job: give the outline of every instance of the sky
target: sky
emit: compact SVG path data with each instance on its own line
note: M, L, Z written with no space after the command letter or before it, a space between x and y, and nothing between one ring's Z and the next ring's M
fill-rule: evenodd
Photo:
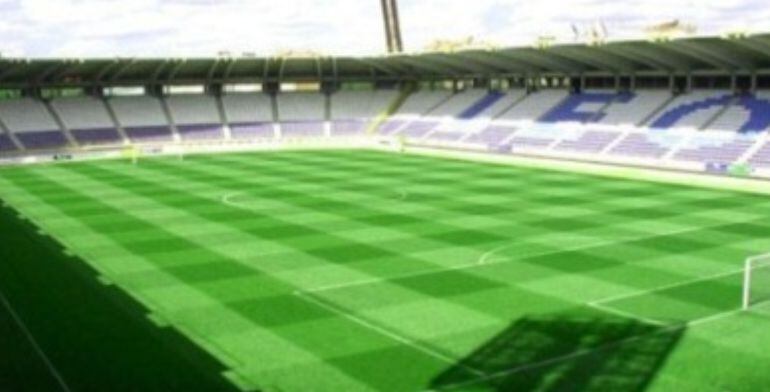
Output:
M385 52L384 35L379 0L0 0L0 55L7 57L177 57L214 56L223 51L239 54L247 52L265 56L288 50L310 51L333 55L376 55ZM697 26L700 35L717 35L735 31L754 32L770 32L770 6L766 0L399 0L403 38L407 51L420 51L435 39L458 39L469 36L501 46L533 45L539 35L555 36L558 41L571 42L575 37L572 26L584 30L603 22L611 39L640 38L646 26L676 19Z

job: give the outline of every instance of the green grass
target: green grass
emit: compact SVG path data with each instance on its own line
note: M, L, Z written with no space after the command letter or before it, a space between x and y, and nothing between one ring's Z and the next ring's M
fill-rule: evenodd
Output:
M105 297L112 290L127 294L146 310L148 329L174 329L221 363L223 376L242 389L302 391L463 389L467 390L607 390L752 391L766 388L769 352L762 347L770 337L770 319L764 311L739 312L742 262L747 256L770 251L770 198L752 194L534 169L367 151L329 151L221 155L145 160L135 167L121 160L0 169L0 197L96 271ZM62 344L49 336L41 345L66 381L77 385L78 369L97 366L84 354L79 362L57 363ZM153 350L127 346L113 355L140 358ZM77 300L62 300L62 309L83 313ZM23 315L36 306L33 300L16 306ZM44 275L36 288L31 280L27 290L47 290ZM199 367L217 374L216 365ZM33 326L40 315L25 319Z

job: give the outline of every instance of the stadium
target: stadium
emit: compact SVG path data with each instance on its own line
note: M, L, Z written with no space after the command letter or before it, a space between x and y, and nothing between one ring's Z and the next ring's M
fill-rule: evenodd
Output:
M0 58L0 390L13 391L762 391L770 381L770 306L770 34L759 33L559 42L544 38L531 45L404 52L395 0L382 0L388 55L225 55L195 58Z

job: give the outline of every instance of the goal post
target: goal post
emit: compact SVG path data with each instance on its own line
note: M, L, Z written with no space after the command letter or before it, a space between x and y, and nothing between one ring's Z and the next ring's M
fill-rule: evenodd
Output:
M129 145L124 147L121 151L121 156L134 165L137 165L141 159L165 156L176 156L181 161L185 160L185 156L187 153L187 147L182 144L172 144L163 146L144 145Z
M164 146L162 150L163 155L175 156L181 161L185 160L186 149L186 145L179 143L176 144Z
M136 146L132 144L132 145L125 146L121 152L122 157L127 160L131 162L131 164L136 165L138 164L139 159L141 152Z
M743 283L743 288L742 309L747 310L758 303L770 301L770 253L750 257L745 261Z

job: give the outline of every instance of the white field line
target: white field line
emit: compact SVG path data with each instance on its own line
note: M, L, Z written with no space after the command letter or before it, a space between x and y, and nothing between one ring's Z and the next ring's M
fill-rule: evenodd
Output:
M747 312L739 308L732 310L723 312L684 323L665 326L658 330L607 343L601 346L591 349L578 350L574 352L540 361L523 365L493 373L471 380L448 385L437 389L438 390L448 390L460 388L530 370L535 369L586 356L602 351L638 341L644 338L658 334L671 332L680 329L692 328L728 318L742 313ZM637 319L644 320L636 316Z
M505 262L509 259L497 260L487 260L494 254L514 245L505 245L487 252L475 263L452 267L431 269L426 271L386 278L376 278L336 285L325 286L313 289L295 291L295 295L367 328L451 365L457 364L457 360L429 348L424 347L411 339L391 332L352 314L313 298L308 294L319 292L364 285L446 271L467 269ZM630 337L589 350L582 350L533 363L490 374L466 366L466 370L480 376L475 379L442 387L441 390L458 388L561 362L570 360L636 341L651 335L688 327L695 327L728 318L744 312L741 308L737 308L680 324L665 327L657 331ZM639 316L602 305L604 303L695 283L741 273L741 269L645 290L589 302L587 305L599 310L657 325L664 326L663 322ZM742 221L731 222L680 230L617 241L607 241L583 246L531 255L526 257L539 257L547 255L581 250L604 246L692 232L726 225L753 222L756 218ZM230 200L240 193L236 192L222 197L222 202L238 208L245 208ZM402 201L407 194L402 193Z
M42 349L32 334L7 299L4 294L0 293L0 301L7 310L15 322L21 329L26 338L32 346L35 351L42 360L63 391L67 392L71 391L61 375Z
M253 208L245 206L238 202L232 200L242 195L246 192L232 192L224 195L219 199L222 203L232 207L247 210L253 210ZM397 190L397 196L393 198L399 201L403 201L407 199L410 194L404 190Z
M357 281L323 286L302 290L307 293L314 293L381 283L394 280L414 277L449 271L454 271L470 269L516 261L506 258L495 259L491 257L500 251L514 247L517 244L508 244L491 250L483 254L478 260L471 263L447 267L438 267L412 273L386 277L365 279ZM603 247L603 246L618 245L643 240L700 231L705 229L714 228L735 224L755 222L759 219L754 218L748 220L716 224L655 234L635 237L621 240L615 240L601 241L589 244L569 248L537 253L523 257L526 258L540 257ZM737 273L734 270L723 274L698 279L706 280ZM595 303L608 302L603 300L593 302ZM652 289L661 290L668 287L664 287ZM685 284L694 282L689 280Z
M241 192L234 192L223 195L221 198L221 202L227 205L238 208L243 208L242 206L236 203L231 201L234 198L243 193Z
M741 308L737 308L732 310L722 312L709 316L704 317L686 322L684 325L688 327L693 327L717 321L731 317L743 312L745 311Z
M459 360L441 353L435 350L425 346L410 338L397 334L357 316L354 314L327 303L301 291L295 291L294 294L300 298L334 313L379 334L387 337L402 344L406 345L445 363L454 366L458 364ZM467 366L461 365L468 371L478 376L487 376L483 371Z
M744 273L744 269L736 270L711 275L702 277L661 286L645 290L636 291L624 294L604 298L590 302L589 304L592 305L602 304L619 300L635 297L657 292L680 287L692 284L740 274Z
M615 308L594 303L588 303L587 305L595 309L599 310L603 312L608 313L626 318L639 320L649 324L660 326L667 326L671 324L658 320L639 316L632 313L623 311Z

